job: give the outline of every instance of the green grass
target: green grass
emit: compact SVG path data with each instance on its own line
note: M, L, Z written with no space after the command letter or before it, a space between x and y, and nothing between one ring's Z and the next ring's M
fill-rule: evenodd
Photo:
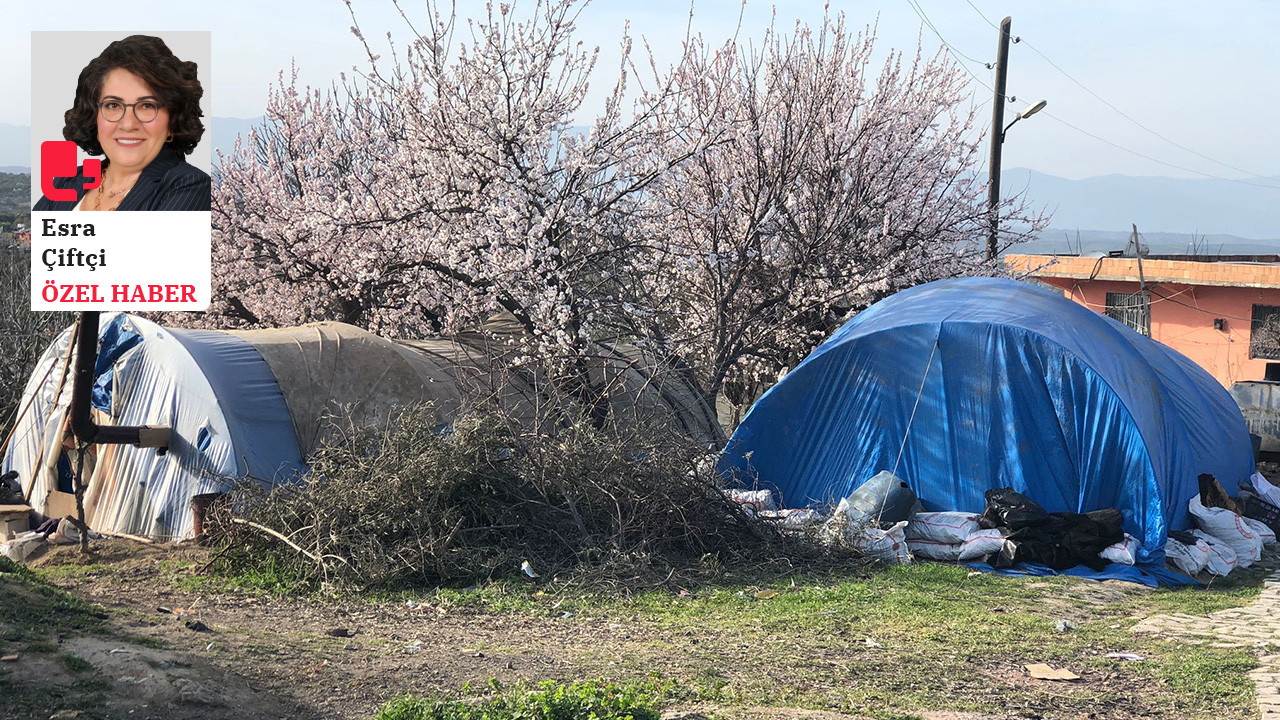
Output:
M491 680L487 686L489 696L478 698L460 698L437 695L428 697L406 696L390 701L375 715L375 720L659 720L660 692L649 686L633 684L623 685L601 681L564 684L545 682L532 687L518 685L506 688Z
M174 587L185 591L210 593L237 592L255 595L290 596L307 595L318 590L314 585L296 576L286 567L278 564L273 556L264 556L252 563L238 563L234 565L219 560L215 565L214 572L207 574L196 574L191 571L194 563L181 561L163 561L160 568L169 578Z
M58 656L64 667L69 671L73 673L84 673L93 669L93 665L88 661L74 654L64 652Z
M1002 713L1062 708L1105 716L1116 706L1133 713L1167 712L1176 717L1249 717L1254 690L1245 673L1256 663L1249 652L1193 647L1130 631L1138 619L1164 613L1204 614L1253 602L1269 569L1251 570L1207 588L1145 590L1136 586L1104 586L1071 577L1009 578L985 574L973 575L964 566L925 563L876 569L691 588L691 597L663 589L625 597L513 582L493 582L474 587L394 596L396 603L406 599L485 612L557 617L569 612L565 621L630 619L630 623L666 639L652 641L650 651L688 657L687 670L666 680L685 689L688 699L728 704L840 709L873 717L901 717L914 711L949 710ZM1032 685L1012 689L1017 698L993 696L983 668L999 667L1012 676L1025 677L1022 666L1036 661L1069 668L1089 678L1115 678L1115 683L1075 693L1070 686ZM732 673L732 663L718 656L719 648L682 638L737 637L751 644L752 654L786 668L786 672ZM1104 657L1109 652L1135 652L1149 657L1144 663L1127 663ZM826 649L853 660L841 667L823 663ZM626 668L631 672L644 672L642 657ZM1150 686L1144 698L1133 697L1132 688ZM1071 630L1058 631L1058 620L1070 622Z
M59 635L106 634L105 615L96 607L50 585L45 577L0 557L0 626L3 630L2 646L4 654L17 653L24 658L46 655L77 677L73 685L18 683L7 669L0 668L0 718L47 718L58 710L92 710L100 705L111 684L95 672L95 668L83 658L63 651L55 641Z
M1040 684L1015 690L1033 713L1038 705L1106 714L1113 705L1137 712L1165 710L1179 717L1221 717L1220 710L1245 718L1252 708L1252 687L1244 673L1255 663L1249 653L1203 648L1189 652L1184 645L1130 632L1137 618L1168 612L1201 613L1249 604L1257 595L1262 575L1207 589L1117 591L1073 577L1011 578L971 574L962 566L928 563L860 572L698 588L687 598L665 589L629 597L550 591L506 583L425 594L419 600L455 604L493 612L508 612L605 620L627 617L667 639L653 641L651 651L690 658L686 674L672 678L695 698L730 705L765 705L836 709L878 717L897 717L913 711L950 710L1003 713L1013 711L1008 697L992 696L982 668L996 666L1021 678L1023 664L1043 662L1072 669L1088 678L1114 677L1129 681L1128 690L1149 683L1152 690L1143 699L1103 686L1079 693ZM731 673L733 663L718 658L718 648L682 638L735 637L750 643L752 655L771 659L786 672ZM1114 651L1138 652L1149 657L1146 663L1125 663L1104 657ZM823 662L827 650L851 660L840 667ZM1097 590L1107 590L1109 600L1090 602ZM1067 620L1074 628L1059 632L1057 620Z
M681 658L683 667L666 669L667 698L737 706L752 705L831 709L879 718L899 718L929 710L1024 714L1138 715L1157 712L1180 718L1251 717L1254 690L1245 673L1256 663L1249 652L1187 646L1130 630L1137 620L1158 613L1202 614L1253 602L1269 569L1263 568L1205 588L1147 590L1134 586L1101 585L1071 577L1013 578L971 573L965 566L925 563L876 569L782 577L764 575L735 582L690 588L687 597L668 589L620 595L509 581L486 583L470 588L378 595L377 602L424 602L485 613L507 613L557 618L565 622L621 620L650 641L638 640L640 656L613 665L630 677L648 674L646 655ZM1038 662L1071 669L1085 677L1081 685L1026 683L1023 665ZM1104 657L1109 652L1134 652L1147 656L1146 662L1129 663ZM751 650L740 662L723 655L746 642ZM991 681L990 672L1020 679L1011 685ZM1057 621L1066 620L1072 628L1060 632ZM494 651L520 652L515 644Z
M616 627L628 635L625 652L585 645L559 658L587 676L606 674L622 683L470 689L456 697L404 697L386 705L377 720L467 720L540 719L562 705L583 701L593 687L642 692L652 707L689 702L724 707L764 706L835 710L875 718L898 720L931 710L964 711L1002 716L1210 718L1220 720L1253 717L1253 688L1245 673L1256 664L1251 652L1191 646L1131 631L1136 621L1159 613L1203 614L1253 603L1274 563L1201 588L1151 590L1122 584L1101 584L1070 577L1013 578L971 573L966 567L939 563L784 574L774 569L719 574L719 580L658 589L609 591L570 583L509 579L428 591L365 593L354 598L372 604L425 603L475 616L505 614L583 626L588 633ZM162 561L161 578L185 590L310 596L324 603L325 593L293 580L282 570L262 565L235 575L195 575L192 561ZM1071 669L1085 678L1075 685L1029 681L1022 666L1036 661ZM485 642L485 653L528 654L527 638L514 637ZM1144 654L1145 662L1124 662L1104 657L1114 651ZM274 649L247 650L269 660ZM552 702L534 715L529 703ZM1069 621L1073 628L1059 632L1058 620Z
M1256 660L1250 652L1242 650L1213 650L1184 646L1171 653L1164 662L1141 668L1144 673L1163 683L1176 693L1175 709L1189 709L1219 706L1252 709L1255 691L1253 683L1246 674L1256 666Z
M103 633L105 615L101 609L51 585L38 574L5 558L0 558L0 625L7 629L4 636L6 640L39 644L55 633Z
M18 683L7 671L0 669L0 717L16 720L42 720L61 710L80 710L89 712L101 708L105 695L112 685L103 678L95 676L79 680L74 686L69 687L47 684Z
M1276 550L1269 550L1263 561L1248 568L1238 569L1225 578L1216 578L1204 588L1191 587L1161 590L1151 594L1143 604L1143 609L1151 614L1179 614L1204 615L1221 610L1245 606L1257 600L1261 592L1264 580L1278 569L1276 559L1270 555Z

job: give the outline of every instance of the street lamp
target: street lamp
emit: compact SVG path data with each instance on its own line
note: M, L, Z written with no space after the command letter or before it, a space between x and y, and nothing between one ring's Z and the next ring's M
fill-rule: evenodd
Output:
M1009 125L1005 127L1001 133L1000 141L1003 142L1005 133L1015 124L1020 120L1032 116L1047 106L1047 100L1041 100L1019 112L1013 121Z
M1002 129L998 129L1003 117L1002 106L1003 98L997 94L993 129L989 168L989 231L986 257L989 261L995 259L998 248L998 215L1001 151L1006 132L1020 120L1033 115L1046 107L1047 101L1041 100L1029 106L1017 114L1013 121Z

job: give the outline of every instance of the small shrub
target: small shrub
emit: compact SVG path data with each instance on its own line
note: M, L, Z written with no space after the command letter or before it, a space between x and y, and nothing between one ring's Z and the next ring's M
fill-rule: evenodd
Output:
M500 694L484 700L468 701L437 696L425 697L405 696L387 703L376 716L374 720L658 720L657 700L646 690L631 686L626 687L604 682L582 682L565 685L546 681L531 689L516 686L503 692L497 682L490 683Z
M311 461L312 475L297 485L278 488L270 494L246 486L225 507L240 508L241 519L224 515L213 521L237 550L227 555L240 571L270 566L272 573L345 586L388 589L456 584L520 573L525 560L533 572L545 576L592 567L618 576L663 575L673 566L698 566L708 554L724 561L739 558L757 562L785 542L771 526L753 521L719 492L704 452L677 440L578 425L548 435L521 431L495 411L463 411L445 432L436 426L429 406L407 410L384 431L356 430L322 448ZM289 539L294 548L261 530L269 527Z

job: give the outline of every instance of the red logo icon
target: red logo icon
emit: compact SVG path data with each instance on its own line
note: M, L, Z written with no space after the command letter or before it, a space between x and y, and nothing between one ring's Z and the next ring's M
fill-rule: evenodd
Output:
M79 196L76 187L56 188L53 183L56 178L74 178L81 175L77 162L78 158L77 145L71 141L46 141L41 144L40 176L42 193L49 199L54 201L65 200L75 201ZM99 186L101 182L101 159L86 159L83 165L83 176L87 179L82 188L89 191Z

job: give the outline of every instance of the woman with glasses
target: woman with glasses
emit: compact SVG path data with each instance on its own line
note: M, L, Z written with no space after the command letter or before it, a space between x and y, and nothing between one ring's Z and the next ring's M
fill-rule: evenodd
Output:
M210 176L185 161L205 133L199 102L203 94L195 63L178 59L160 38L136 34L112 43L80 72L73 107L65 113L63 135L90 155L106 155L99 186L84 191L85 176L55 179L54 187L77 189L78 200L55 201L42 197L32 210L127 211L210 211Z

